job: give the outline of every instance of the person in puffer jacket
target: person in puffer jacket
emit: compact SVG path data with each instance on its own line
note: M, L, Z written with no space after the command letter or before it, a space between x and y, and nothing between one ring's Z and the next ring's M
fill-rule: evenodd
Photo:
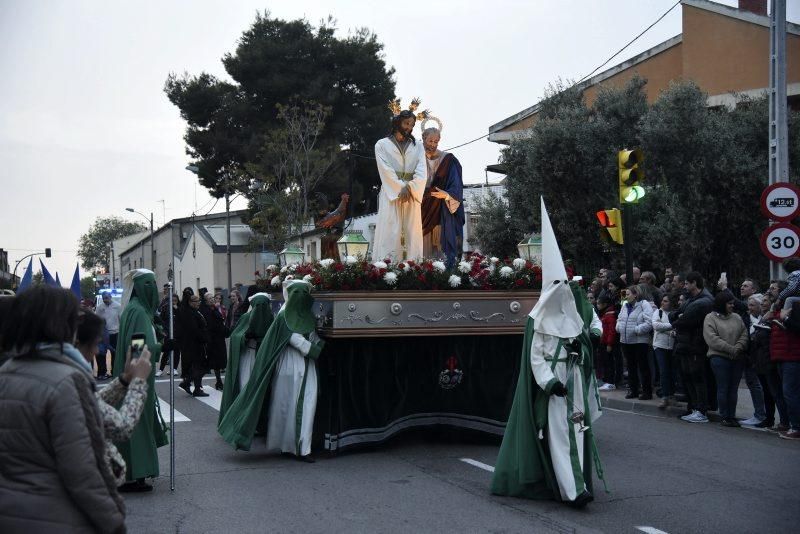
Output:
M2 331L2 351L10 357L0 369L0 428L6 429L0 435L0 533L125 532L125 506L116 488L116 481L104 459L105 449L103 422L95 397L95 386L91 365L71 343L75 336L79 306L78 299L67 289L44 286L29 289L17 296Z
M621 349L628 368L628 377L629 391L625 399L638 398L642 400L652 400L652 382L647 357L649 344L651 339L653 307L650 303L642 298L642 291L640 285L632 285L627 288L625 301L620 310L616 325L616 329L620 336Z

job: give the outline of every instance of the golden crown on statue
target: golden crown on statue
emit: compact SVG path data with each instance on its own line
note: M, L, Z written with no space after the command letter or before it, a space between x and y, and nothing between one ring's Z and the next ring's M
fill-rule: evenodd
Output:
M422 100L415 96L412 100L407 110L416 115L415 116L417 121L422 121L426 119L430 116L430 111L426 110L416 113ZM401 99L397 98L390 101L387 107L392 113L392 117L395 117L402 112Z

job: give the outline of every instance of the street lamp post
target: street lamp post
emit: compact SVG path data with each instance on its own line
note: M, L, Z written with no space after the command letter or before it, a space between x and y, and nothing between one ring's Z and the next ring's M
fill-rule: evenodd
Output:
M150 247L151 265L151 269L155 273L154 240L153 214L152 211L149 218L148 217L132 208L126 208L125 207L126 211L138 214L143 217L147 220L149 220L150 228Z
M228 177L224 177L225 183L224 192L225 204L226 238L226 251L227 273L227 289L229 293L233 287L232 280L232 262L230 244L230 190ZM196 165L187 165L185 168L199 177L199 167Z

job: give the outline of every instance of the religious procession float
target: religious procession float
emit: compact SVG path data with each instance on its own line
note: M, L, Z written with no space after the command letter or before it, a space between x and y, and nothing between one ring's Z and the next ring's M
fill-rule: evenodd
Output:
M394 261L364 261L363 237L347 233L338 246L341 259L326 259L313 263L298 263L290 248L281 255L283 266L270 265L256 280L261 289L272 294L275 307L279 306L281 287L285 280L303 280L314 286L313 310L319 333L327 341L318 369L320 391L314 428L314 442L329 452L383 442L399 432L414 427L455 427L502 436L513 398L515 381L519 370L519 353L527 315L536 303L541 286L540 239L535 235L519 245L521 258L501 259L474 254L448 269L442 260Z

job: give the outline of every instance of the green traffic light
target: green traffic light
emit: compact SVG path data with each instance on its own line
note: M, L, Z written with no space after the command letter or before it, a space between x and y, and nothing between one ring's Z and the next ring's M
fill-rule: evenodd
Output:
M631 203L636 202L645 196L645 191L643 187L639 186L634 186L626 189L624 199L625 203Z

